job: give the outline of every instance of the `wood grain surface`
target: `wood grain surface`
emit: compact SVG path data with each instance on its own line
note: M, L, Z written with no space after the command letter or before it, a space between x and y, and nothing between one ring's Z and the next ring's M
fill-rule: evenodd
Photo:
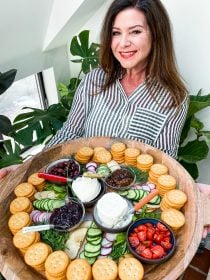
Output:
M164 153L150 146L134 141L123 139L118 139L103 137L96 137L94 138L83 138L67 142L63 144L55 146L40 153L30 159L23 164L15 171L0 181L0 266L0 270L6 279L17 279L24 280L37 279L39 280L44 279L43 275L38 273L25 264L22 257L15 248L12 243L12 235L8 227L8 220L10 216L9 207L11 200L15 198L13 191L18 184L26 181L29 175L40 170L49 163L57 159L74 154L81 146L89 146L93 147L102 146L109 148L114 141L122 141L129 147L136 147L140 149L142 153L146 153L151 154L154 158L156 163L164 163L169 169L169 174L175 177L180 188L187 194L188 200L183 210L186 218L186 223L177 236L177 247L174 255L166 262L160 265L144 265L145 271L144 279L161 280L174 280L178 278L187 267L195 254L202 237L203 225L210 223L210 204L208 199L202 196L196 187L193 180L186 170L176 161Z

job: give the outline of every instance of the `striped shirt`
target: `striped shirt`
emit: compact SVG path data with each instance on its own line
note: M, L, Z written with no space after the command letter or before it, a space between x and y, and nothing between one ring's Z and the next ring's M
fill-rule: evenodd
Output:
M81 82L75 94L74 100L67 120L62 127L50 141L47 146L51 146L69 140L75 139L81 137L89 137L104 136L126 138L139 141L153 146L165 152L171 156L176 158L178 149L181 131L185 122L188 106L188 101L186 97L178 111L177 108L170 106L172 103L172 99L168 91L156 81L152 81L152 85L149 91L145 82L139 85L130 96L127 96L123 89L119 80L118 80L105 91L95 94L99 91L105 80L105 73L101 68L97 68L86 75Z

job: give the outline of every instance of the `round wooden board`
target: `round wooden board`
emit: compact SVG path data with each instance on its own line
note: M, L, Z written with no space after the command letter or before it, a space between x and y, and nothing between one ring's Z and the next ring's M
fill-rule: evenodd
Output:
M188 196L188 201L184 208L184 212L186 219L186 224L180 231L177 237L177 247L174 255L166 262L160 265L144 265L145 269L145 274L144 279L163 280L163 279L174 280L178 278L187 267L196 252L201 239L204 221L202 198L199 191L196 188L193 180L186 170L176 161L164 153L148 145L125 139L118 139L103 137L97 137L93 138L83 138L67 142L63 144L55 146L38 154L24 163L14 172L0 182L0 244L0 270L6 279L14 279L27 280L44 279L43 275L39 274L25 264L23 258L14 247L12 243L12 236L7 225L9 216L9 205L14 196L13 190L19 183L27 181L29 175L39 170L49 163L55 160L75 153L81 146L89 146L93 147L102 146L109 148L114 141L122 141L129 147L136 147L140 149L142 153L147 153L152 155L156 162L165 164L169 169L169 173L176 178L179 186Z

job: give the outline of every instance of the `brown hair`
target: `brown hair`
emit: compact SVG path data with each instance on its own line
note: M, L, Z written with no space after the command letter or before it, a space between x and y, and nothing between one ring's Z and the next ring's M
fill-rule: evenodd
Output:
M179 106L186 96L187 94L187 90L177 70L175 58L170 22L167 12L160 0L114 0L107 11L103 24L101 32L100 62L102 68L107 74L104 89L106 89L113 84L116 79L119 78L119 74L123 72L123 70L120 64L114 56L111 49L112 33L112 29L115 18L119 12L127 8L132 7L137 9L143 12L145 16L151 32L152 40L152 47L147 68L147 74L151 77L153 77L169 90L173 100L173 106Z

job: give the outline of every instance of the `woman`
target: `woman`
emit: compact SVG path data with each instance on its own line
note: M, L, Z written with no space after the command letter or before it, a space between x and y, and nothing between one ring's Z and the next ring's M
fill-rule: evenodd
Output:
M68 140L83 137L106 136L127 138L147 143L164 151L173 157L177 156L180 135L186 116L188 105L187 91L176 69L169 18L165 9L160 1L146 0L115 0L111 5L105 17L101 33L101 67L94 70L85 76L76 93L70 114L62 129L49 142L48 147Z

